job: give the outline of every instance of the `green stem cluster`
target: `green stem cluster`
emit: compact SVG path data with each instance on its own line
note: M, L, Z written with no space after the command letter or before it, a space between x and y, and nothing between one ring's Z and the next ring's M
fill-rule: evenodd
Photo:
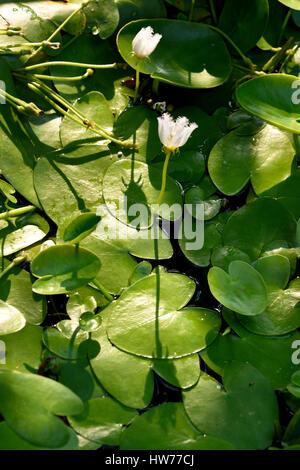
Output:
M162 181L160 193L157 202L157 204L160 205L163 199L165 191L166 185L167 173L169 161L172 154L172 151L168 149L166 149L165 152L166 152L166 156L165 161L163 166L162 177Z

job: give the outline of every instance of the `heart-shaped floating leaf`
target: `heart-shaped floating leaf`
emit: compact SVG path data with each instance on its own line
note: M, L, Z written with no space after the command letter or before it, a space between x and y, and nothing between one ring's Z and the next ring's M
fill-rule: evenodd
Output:
M117 43L119 51L124 59L131 67L136 68L138 63L137 59L132 53L132 41L141 28L151 26L155 32L161 34L162 38L155 51L151 55L149 60L140 60L139 67L141 72L149 74L155 79L183 87L192 88L211 88L220 85L226 81L229 76L231 68L229 55L222 38L206 25L177 20L154 19L133 21L122 28L117 37Z
M239 260L251 264L250 257L245 253L238 249L231 246L216 246L213 250L211 257L211 264L218 267L223 269L224 271L228 271L229 266L231 262Z
M3 276L0 282L0 299L19 310L25 318L28 323L35 325L41 324L46 314L46 299L32 292L32 282L30 274L26 271L18 266L13 267L7 274ZM10 264L5 258L1 262L4 269Z
M93 212L86 212L72 218L64 223L59 229L57 236L59 238L61 237L62 241L66 243L70 242L74 243L78 243L92 233L95 229L101 218Z
M20 450L22 451L27 450L31 451L42 450L76 450L78 446L78 439L75 432L69 428L67 428L69 435L69 439L66 444L61 447L54 449L52 449L46 446L41 447L34 445L23 439L10 428L4 420L0 424L0 450L9 450L13 451Z
M151 213L156 213L159 207L156 207L161 187L161 172L155 168L141 162L132 160L123 159L112 164L108 169L105 174L103 186L103 194L105 202L111 212L117 219L126 224L130 224L136 228L145 228L151 225ZM181 216L181 211L182 199L180 189L176 182L168 177L166 184L166 188L161 206L159 210L160 215L168 220L175 220Z
M252 266L242 261L237 260L230 263L227 274L223 269L216 267L211 268L208 274L208 281L211 292L217 300L227 307L243 315L254 316L264 311L268 303L267 294L267 290L263 279L259 272L255 270Z
M295 10L300 10L300 5L298 0L279 0L279 2L286 6Z
M108 393L124 405L131 408L144 408L149 405L153 395L154 385L153 375L150 362L139 357L128 354L113 346L107 337L106 330L106 316L105 316L103 328L92 335L92 339L100 343L100 353L95 357L90 359L92 369L98 380Z
M125 429L122 433L120 446L121 450L219 450L225 450L233 448L231 444L223 440L205 436L195 430L188 420L181 403L166 403L159 406L154 407L134 419L129 427Z
M205 374L201 375L197 386L184 393L184 407L193 424L202 432L220 439L225 439L233 444L236 449L263 449L272 443L275 429L274 423L278 418L278 413L276 397L269 384L262 374L250 365L238 362L232 362L225 367L223 379L224 388L213 378Z
M243 3L238 0L227 0L221 14L219 21L219 28L228 34L231 38L243 51L247 51L256 45L257 42L264 32L268 18L269 7L268 0L254 0L250 2Z
M114 133L119 139L128 141L138 146L138 155L143 157L148 162L158 155L161 149L161 143L158 134L158 127L157 114L152 110L147 107L142 105L137 107L127 109L122 113L120 115L114 125Z
M68 293L75 290L91 281L97 274L100 268L100 262L97 256L88 250L77 246L69 245L57 245L49 248L41 252L33 261L31 265L31 271L35 276L40 278L33 284L33 291L39 293L46 295Z
M32 9L38 16L44 20L50 21L57 26L63 23L66 19L70 15L78 8L78 4L76 2L62 3L57 4L55 1L48 0L47 3L40 1L26 2L26 5ZM67 22L62 30L72 35L78 35L82 34L85 28L86 24L86 17L82 10L71 19Z
M232 215L225 226L223 234L224 245L232 246L245 252L253 261L259 257L265 252L274 249L282 247L291 247L295 246L296 223L294 218L280 202L270 198L261 198L243 206Z
M30 325L26 325L22 330L6 336L0 336L0 340L4 341L5 347L5 362L0 360L1 367L7 368L20 371L20 372L37 371L41 362L42 346L42 328L37 326Z
M224 223L223 216L227 213L222 213L211 221L206 222L204 225L203 241L204 241L202 248L198 248L196 243L199 238L199 224L197 231L196 220L192 220L191 228L186 229L185 226L186 222L186 218L184 219L182 233L183 231L183 237L179 241L179 245L186 258L198 266L208 266L210 263L212 253L214 248L222 244L222 232Z
M182 308L190 300L193 295L195 287L194 282L186 276L161 272L157 270L153 274L136 282L125 291L116 302L111 303L105 311L110 315L108 322L108 338L119 348L134 354L151 358L170 358L186 356L201 350L214 340L220 327L220 319L217 313L210 310L194 307Z
M162 377L165 381L176 387L183 388L181 389L189 388L195 384L199 380L200 370L199 357L197 353L193 355L189 356L178 359L161 359L153 360L153 367L156 373Z
M253 136L240 136L238 130L233 131L218 141L211 152L209 158L208 167L210 175L215 185L224 193L230 195L238 193L246 184L250 178L253 187L256 193L260 194L288 178L291 173L291 168L295 153L294 149L289 136L284 132L272 126L268 125Z
M88 363L87 357L76 361L77 362L65 361L59 361L58 375L59 382L66 386L79 396L84 402L94 398L104 397L106 394L105 390L100 386L93 373Z
M88 2L83 9L87 22L87 31L91 32L95 35L98 34L101 39L106 39L111 36L117 27L119 22L119 12L117 6L114 1L110 0L93 0Z
M99 205L103 203L101 187L101 181L106 170L118 157L112 156L110 150L105 146L85 145L74 149L70 148L70 156L64 152L62 159L53 160L46 158L40 158L35 168L34 177L36 190L42 205L48 216L59 225L66 223L66 214L78 215L84 210L88 209L92 211L96 211Z
M135 19L146 18L162 18L166 16L166 11L165 6L162 0L152 0L150 5L149 0L115 0L119 10L120 18L119 27Z
M210 195L206 198L205 190L204 192L201 187L191 187L185 194L185 204L187 204L187 210L197 219L197 208L199 205L203 205L204 216L204 220L209 220L215 217L221 209L223 200L217 196Z
M295 76L282 74L270 74L255 78L241 85L237 90L237 98L241 106L251 113L272 124L288 131L299 134L300 132L299 109L299 89L300 81Z
M83 408L81 400L75 394L65 387L53 380L33 374L26 374L4 369L0 369L0 410L8 425L22 438L37 446L54 448L63 446L69 440L70 436L68 428L57 416L61 416L77 414L81 413Z
M25 318L21 312L11 305L7 303L0 300L0 335L7 335L16 332L20 330L25 326L26 322Z
M137 412L131 409L125 407L109 397L104 397L91 400L85 403L85 407L81 415L68 417L71 425L75 430L78 433L87 439L97 442L100 445L118 445L123 425L127 424L136 416Z
M224 336L220 335L217 338L201 355L210 368L219 374L223 375L225 366L233 360L247 362L258 369L265 377L274 389L284 389L290 381L292 374L300 367L291 361L292 345L300 340L300 332L295 332L285 336L271 337L266 337L253 334L243 327L234 313L223 309L224 318L238 335L228 334Z
M37 214L29 213L22 217L19 217L8 221L2 221L0 222L6 225L2 228L0 224L0 241L1 245L0 252L0 256L7 256L30 246L43 239L49 231L49 226L45 219Z
M106 99L103 94L96 91L91 91L77 100L74 104L75 109L86 117L91 123L90 127L85 127L75 123L69 117L65 116L60 127L60 134L62 145L66 146L75 142L82 141L80 142L88 141L92 142L95 141L108 140L89 129L93 128L93 123L97 124L108 133L112 133L114 118L111 110ZM74 114L69 111L70 114Z
M288 259L279 255L274 255L261 258L254 263L255 269L260 272L264 280L268 290L268 304L264 312L251 319L239 318L240 322L249 330L257 334L272 336L273 335L282 335L291 332L300 326L300 307L299 303L300 297L300 279L298 278L291 282L287 289L286 288L290 274L290 267Z

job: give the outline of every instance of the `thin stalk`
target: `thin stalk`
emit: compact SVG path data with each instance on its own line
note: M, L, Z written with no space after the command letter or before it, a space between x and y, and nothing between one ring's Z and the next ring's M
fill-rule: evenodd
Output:
M34 79L38 79L50 81L68 82L73 81L71 82L77 81L81 81L89 77L94 73L92 69L87 69L87 70L84 75L79 76L69 77L65 77L37 74L33 74Z
M116 69L122 66L123 68L123 64L111 63L113 64L91 64L74 62L62 61L51 61L47 62L44 62L28 66L21 68L15 70L18 72L25 72L30 71L41 68L52 66L59 66L78 67L88 69L86 68L97 69Z
M290 49L294 42L294 38L290 38L279 51L272 56L263 67L262 70L265 72L273 72L276 67L285 57L288 50Z
M212 18L215 24L217 25L218 21L217 19L215 7L214 2L214 0L209 0L209 2Z
M135 93L133 102L136 103L138 95L139 88L140 84L140 62L138 61L136 68L136 80Z
M109 302L110 300L110 302L114 300L114 298L100 282L96 279L95 279L92 281L98 289Z
M18 265L26 261L26 257L24 256L18 256L4 269L0 273L0 280L6 275L13 269Z
M295 54L297 51L299 47L299 44L296 44L291 50L287 51L287 53L286 57L282 63L280 67L279 72L280 74L283 71L286 64Z
M5 220L11 218L17 217L21 215L23 215L34 210L36 206L30 205L15 209L2 213L0 213L0 220Z
M287 25L289 20L292 13L292 10L290 9L287 14L284 20L281 28L279 37L278 42L278 44L280 44L282 39Z
M249 68L248 68L236 63L232 63L233 67L234 67L248 74L254 75L256 76L265 75L265 72L259 71L254 71Z
M192 21L194 11L195 1L196 0L191 0L191 6L190 8L188 20L191 21Z
M90 1L88 1L81 4L80 7L75 10L63 21L49 37L47 40L47 42L51 42L54 37L64 28L66 24L86 6L89 2ZM42 51L43 47L44 46L40 46L31 56L30 58L32 59L33 57Z
M214 26L206 24L206 26L214 30L220 34L227 40L240 56L246 65L250 67L252 71L255 71L255 66L252 62L250 58L248 58L234 42L225 32Z
M32 48L30 47L37 47L41 46L46 45L54 49L55 49L59 48L60 44L60 43L57 42L49 43L47 41L43 41L43 42L32 43L28 42L28 43L11 44L0 46L1 50L9 49L13 48L24 47Z
M115 138L103 131L98 128L92 127L93 123L88 118L82 119L82 116L78 119L72 115L72 113L66 111L60 106L52 99L44 93L41 89L40 83L34 82L32 83L27 83L27 86L33 91L38 94L50 104L57 111L64 116L73 121L77 124L87 129L87 128L91 131L105 139L109 140L117 145L127 148L132 148L132 144L121 141Z
M27 112L32 113L38 116L42 114L43 112L33 103L28 103L12 95L5 91L0 88L0 96L1 96L10 104L16 108L18 112L29 113Z
M166 182L168 166L170 158L172 154L172 151L170 150L166 150L166 156L163 168L162 177L162 183L160 193L157 202L158 205L160 205L163 199L164 194L166 186Z

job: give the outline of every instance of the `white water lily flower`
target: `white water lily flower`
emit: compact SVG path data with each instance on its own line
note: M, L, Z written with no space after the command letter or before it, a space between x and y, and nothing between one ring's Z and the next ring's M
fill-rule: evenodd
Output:
M138 59L142 59L149 56L156 48L162 37L162 34L154 34L153 28L149 26L141 29L134 38L132 42L132 48L134 53Z
M187 142L193 131L199 126L195 123L190 123L186 117L178 117L175 121L167 112L158 118L158 127L159 137L161 141L165 148L169 150L174 151L178 148L183 146Z

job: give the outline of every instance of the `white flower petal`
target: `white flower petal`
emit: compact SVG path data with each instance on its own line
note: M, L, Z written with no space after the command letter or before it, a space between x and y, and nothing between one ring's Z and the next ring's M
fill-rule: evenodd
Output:
M162 35L158 34L154 34L152 27L148 26L149 27L143 28L139 31L135 37L132 42L132 48L134 53L137 57L142 58L147 57L154 51L162 37Z
M166 112L162 117L158 118L159 128L159 136L162 143L166 148L173 150L182 146L186 143L192 133L198 126L196 123L189 123L189 120L185 117L178 117L176 121Z

